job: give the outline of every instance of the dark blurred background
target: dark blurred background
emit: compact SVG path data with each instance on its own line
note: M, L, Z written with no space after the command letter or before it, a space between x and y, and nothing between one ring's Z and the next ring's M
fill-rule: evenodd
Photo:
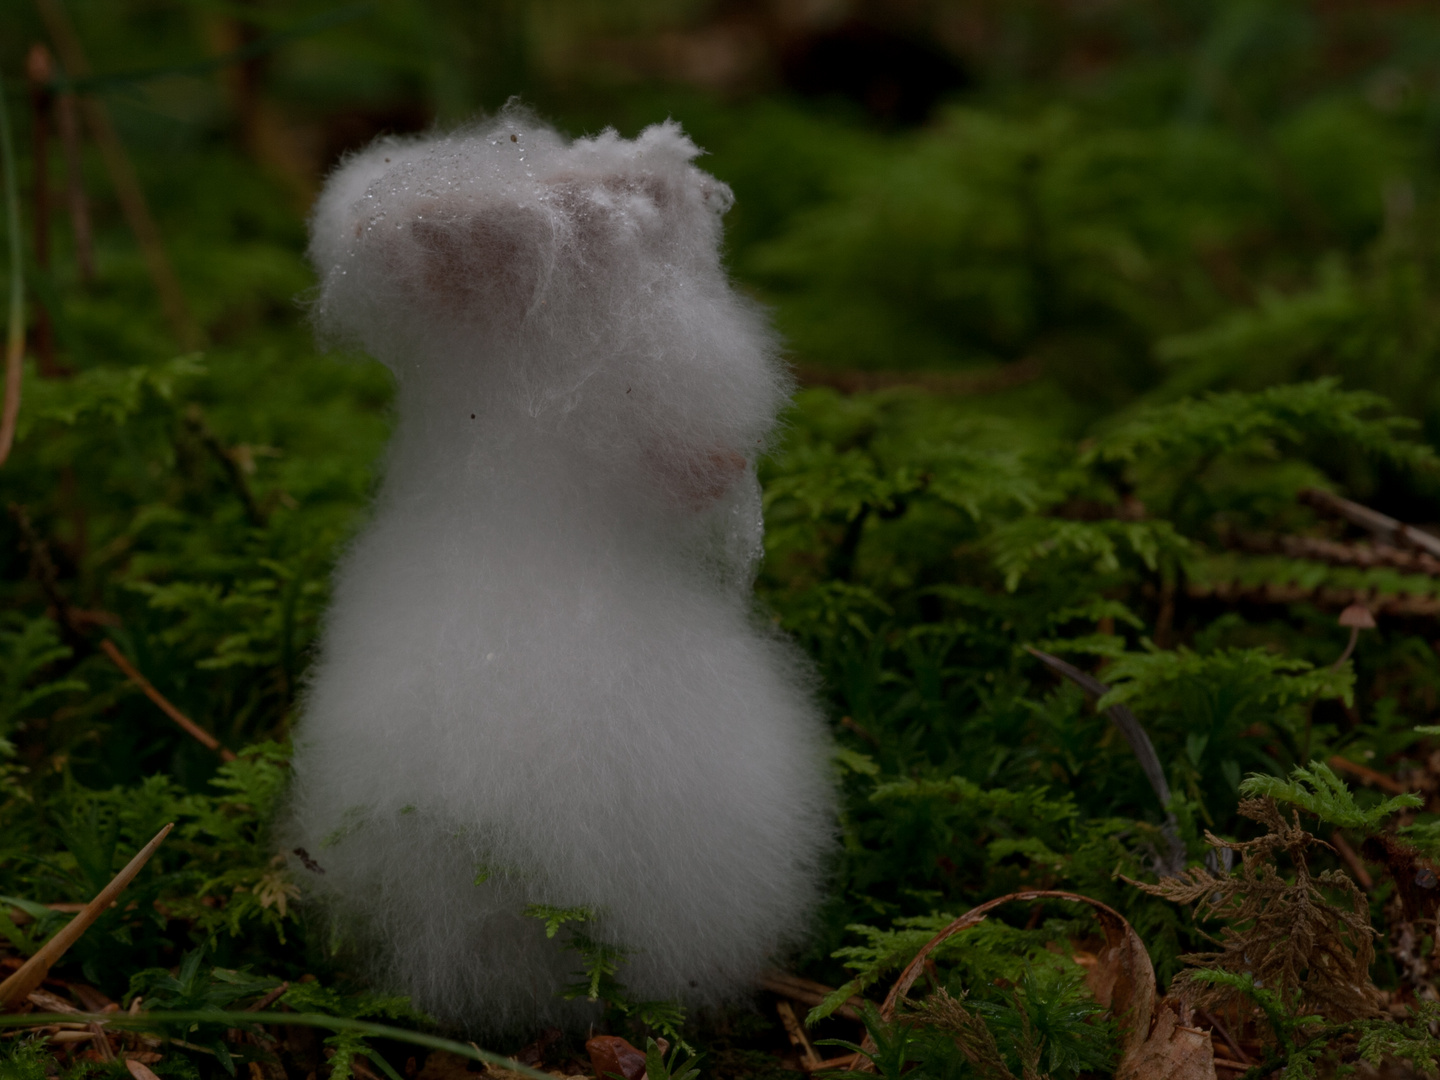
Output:
M729 260L743 284L773 306L804 378L853 390L917 380L938 390L1035 382L1054 387L1057 422L1082 422L1138 399L1328 375L1390 395L1440 439L1434 235L1440 102L1440 19L1433 4L1361 0L606 0L382 0L357 6L323 0L11 0L0 16L0 60L23 147L28 137L26 51L43 42L55 56L53 86L64 88L64 34L87 58L92 77L77 84L101 101L136 169L198 327L195 338L216 345L292 315L304 268L277 262L276 247L300 251L303 215L326 170L345 152L377 136L461 123L518 95L574 135L613 125L625 134L672 115L710 152L704 164L734 187L739 201L729 223ZM113 181L81 133L102 278L121 281L135 257ZM89 307L65 319L72 365L117 354ZM79 271L59 222L44 268L58 298Z

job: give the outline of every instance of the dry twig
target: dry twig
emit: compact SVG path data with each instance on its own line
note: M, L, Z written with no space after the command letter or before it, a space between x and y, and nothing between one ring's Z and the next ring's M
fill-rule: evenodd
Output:
M0 164L3 168L5 213L8 237L9 273L9 294L3 404L0 408L0 466L8 457L14 440L18 419L22 380L22 363L25 343L23 250L22 246L16 161L10 127L8 108L0 86Z
M177 708L154 687L130 662L108 638L101 641L100 648L118 669L172 720L192 737L209 749L218 753L225 762L236 761L236 755Z
M35 529L24 507L11 503L9 510L21 533L22 539L31 556L31 569L54 612L54 616L67 643L76 649L86 649L90 646L74 610L58 587L58 573L46 542ZM218 740L179 710L153 686L109 639L102 639L100 648L116 667L174 722L208 749L218 753L225 762L236 760L234 753L220 744Z
M799 1053L801 1066L808 1072L813 1072L821 1066L821 1060L807 1036L789 1001L782 999L776 1002L776 1009L789 1040Z
M1409 550L1384 543L1354 544L1316 537L1276 534L1232 533L1223 537L1228 547L1254 554L1279 554L1291 558L1321 562L1338 566L1352 566L1362 568L1387 567L1430 576L1440 576L1440 558L1423 551Z
M84 187L81 158L79 126L76 114L75 93L63 89L55 95L55 111L58 129L66 163L66 189L75 259L79 268L81 281L88 285L96 278L89 209Z
M1410 789L1394 779L1376 770L1349 760L1339 755L1334 755L1328 761L1329 766L1334 769L1345 772L1365 782L1397 795L1409 793Z
M247 518L253 526L262 527L266 524L266 516L256 500L243 470L233 451L227 448L206 422L198 406L193 406L187 410L184 419L185 425L219 464L244 507Z
M1440 559L1440 538L1359 504L1325 491L1311 488L1300 492L1301 500L1322 511L1342 518L1369 531L1382 543L1401 544Z
M1363 889L1369 892L1374 888L1373 879L1357 854L1344 838L1338 829L1333 831L1330 841L1331 845L1345 863L1351 874Z
M14 1009L39 987L49 970L64 954L111 905L145 865L161 843L174 827L172 823L166 825L75 917L0 985L0 1010Z
M50 54L43 45L35 43L27 53L26 70L30 92L32 147L31 164L33 242L35 266L43 274L48 272L50 264L49 226L50 218L49 142L54 111L54 96L51 84L53 74ZM39 373L47 378L59 374L55 357L54 330L50 313L44 304L36 302L35 311L35 343Z
M1290 605L1307 602L1326 609L1341 609L1356 604L1363 604L1375 614L1405 617L1434 617L1440 614L1440 597L1409 594L1378 594L1372 589L1356 589L1271 582L1252 584L1236 581L1192 582L1186 584L1186 594L1193 599L1216 599L1228 604L1245 603L1268 605Z
M812 1007L820 1005L834 989L823 984L788 973L772 969L764 973L760 984L764 989L783 997ZM835 1010L834 1014L856 1022L860 1021L859 1008L863 1003L859 997L851 996L846 1003Z

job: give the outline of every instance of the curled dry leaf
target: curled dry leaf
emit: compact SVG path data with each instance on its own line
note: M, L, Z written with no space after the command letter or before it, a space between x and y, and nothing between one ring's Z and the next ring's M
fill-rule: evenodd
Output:
M1111 1011L1118 1025L1121 1056L1116 1080L1214 1080L1213 1052L1209 1034L1178 1026L1178 1017L1168 1009L1160 1010L1160 1023L1153 1024L1156 1012L1156 987L1154 971L1143 943L1125 918L1108 906L1084 895L1063 891L1046 890L1013 893L975 907L944 928L921 949L902 972L883 1003L880 1016L888 1023L924 969L932 953L946 940L983 922L991 911L1007 902L1058 899L1086 904L1094 910L1107 942L1087 971L1087 982L1098 1003ZM873 1065L862 1058L853 1067L870 1072ZM863 1049L871 1051L875 1046L867 1036Z

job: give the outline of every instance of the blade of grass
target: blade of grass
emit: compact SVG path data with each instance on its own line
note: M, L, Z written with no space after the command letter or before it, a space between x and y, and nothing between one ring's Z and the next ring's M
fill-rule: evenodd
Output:
M1170 850L1159 857L1162 876L1177 874L1184 867L1186 854L1184 844L1179 835L1177 818L1170 809L1171 792L1152 742L1140 721L1126 705L1118 704L1107 708L1105 712L1126 740L1166 814L1166 821L1161 830ZM1024 648L1048 667L1074 683L1097 700L1110 691L1110 687L1057 657L1028 645Z
M236 760L236 755L177 708L153 686L108 638L101 641L100 648L118 669L173 721L201 744L220 755L221 759L227 762Z
M552 1080L549 1074L526 1066L512 1058L479 1049L474 1045L424 1033L370 1022L315 1013L220 1011L154 1011L131 1015L122 1013L81 1014L39 1013L0 1015L0 1027L42 1027L57 1023L96 1022L112 1028L141 1030L167 1024L210 1023L238 1027L259 1023L283 1026L323 1028L338 1032L349 1031L366 1037L386 1039L450 1053L537 1080Z

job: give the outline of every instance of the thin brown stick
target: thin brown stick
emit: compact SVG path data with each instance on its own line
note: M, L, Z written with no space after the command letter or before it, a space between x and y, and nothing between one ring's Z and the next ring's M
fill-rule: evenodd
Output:
M1301 500L1322 511L1342 518L1370 532L1384 542L1402 544L1440 559L1440 538L1359 504L1320 489L1304 489L1300 494Z
M1126 740L1163 808L1168 806L1171 796L1168 782L1148 734L1130 709L1123 705L1115 705L1105 711ZM1073 682L1097 700L1110 692L1110 687L1070 664L1037 648L1026 646L1027 651L1053 670Z
M8 335L5 368L3 409L0 409L0 466L6 461L12 448L17 428L22 386L24 343L24 330L23 319L17 320L12 318Z
M84 909L0 985L0 1010L13 1010L39 987L49 970L101 915L107 910L143 867L175 825L171 823L163 827L95 897Z
M850 716L846 715L841 718L840 724L867 741L875 745L879 746L879 739Z
M1236 1056L1236 1060L1248 1067L1251 1063L1248 1056L1230 1034L1226 1026L1214 1015L1203 1009L1196 1009L1196 1016L1211 1027L1212 1031L1219 1036L1226 1045Z
M120 671L173 721L190 735L207 748L218 753L225 762L236 761L236 755L178 709L156 689L130 662L108 638L100 642L101 649Z
M99 1022L93 1022L88 1026L93 1036L94 1047L103 1061L113 1064L117 1059L108 1035L106 1031Z
M809 1072L813 1071L819 1066L821 1059L810 1042L789 1001L782 999L776 1002L776 1008L789 1040L799 1053L802 1068Z
M834 991L832 987L785 972L772 969L763 974L760 984L762 988L778 995L811 1007L818 1006ZM859 997L851 995L845 1003L835 1010L834 1014L856 1022L860 1020L858 1009L863 1003Z
M38 533L30 519L26 507L11 502L8 509L20 532L23 544L30 557L30 569L51 608L67 645L78 653L88 649L89 645L78 617L59 587L59 575L46 540Z
M1323 562L1332 565L1366 568L1387 567L1430 576L1440 576L1440 559L1424 551L1411 550L1384 543L1347 543L1323 538L1282 534L1247 533L1233 532L1223 537L1227 547L1256 554L1278 554L1293 558Z
M1212 599L1231 604L1287 605L1309 603L1328 610L1342 609L1356 603L1365 604L1376 615L1432 618L1440 614L1440 597L1410 594L1378 594L1368 589L1350 589L1327 586L1313 587L1294 584L1269 582L1255 585L1234 581L1222 581L1205 583L1190 581L1186 586L1186 594L1194 600Z
M0 169L3 173L4 215L6 224L9 273L10 278L7 301L7 332L3 406L0 406L0 466L7 459L13 445L18 419L22 386L22 365L25 341L23 244L21 234L16 157L10 128L8 107L0 91Z
M1348 773L1366 782L1370 783L1396 795L1409 793L1410 789L1392 778L1378 771L1351 761L1339 755L1333 755L1328 762L1331 768Z
M227 448L206 422L198 406L192 406L187 412L184 419L185 424L222 468L243 506L248 520L256 527L264 527L268 518L259 505L243 470L232 451Z
M81 95L80 106L104 162L125 218L140 247L172 332L185 349L194 349L200 346L203 337L193 319L133 166L103 103L92 95ZM91 70L79 37L60 0L36 0L37 6L70 78L89 76Z
M48 272L50 265L50 215L49 145L54 109L54 94L52 88L53 66L49 52L42 43L32 45L27 56L26 69L31 109L32 163L32 222L35 265L42 274ZM55 356L54 333L50 311L36 298L34 340L38 371L43 377L54 377L59 374Z
M263 1010L271 1005L287 992L291 985L288 981L284 981L246 1009L247 1012L254 1012Z
M1352 875L1364 890L1371 891L1374 885L1373 879L1355 851L1350 846L1338 829L1332 833L1331 844L1346 864Z
M96 277L89 209L83 181L79 126L76 114L75 94L69 90L56 94L55 114L66 165L66 189L75 259L80 272L81 281L87 285L93 282Z
M65 639L75 649L86 649L90 647L72 607L59 589L57 572L46 543L33 526L24 507L11 503L9 509L31 554L31 569L52 607ZM109 639L102 639L100 648L122 673L178 725L203 745L219 754L224 761L235 761L235 755L212 735L186 716L157 690Z

